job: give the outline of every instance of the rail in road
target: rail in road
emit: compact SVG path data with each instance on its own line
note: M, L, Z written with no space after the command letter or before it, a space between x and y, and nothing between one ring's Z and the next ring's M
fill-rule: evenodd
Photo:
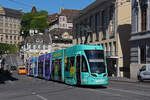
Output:
M19 80L14 81L7 81L6 84L0 84L0 100L27 100L25 99L32 100L61 100L68 100L66 99L73 100L84 100L82 99L89 100L102 100L100 99L107 100L149 100L150 96L150 82L144 83L135 83L117 82L113 82L111 81L107 87L108 88L100 87L79 87L66 85L62 83L52 82L54 81L48 81L31 77L29 77L22 75L13 74L12 78L13 77Z

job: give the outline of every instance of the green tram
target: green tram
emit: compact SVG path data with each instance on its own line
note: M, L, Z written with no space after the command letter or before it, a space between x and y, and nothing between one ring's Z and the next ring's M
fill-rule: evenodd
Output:
M100 45L76 45L65 49L56 51L52 53L52 58L51 75L50 73L51 80L53 80L63 82L70 85L107 85L108 83L107 65L106 62L106 55L105 55L103 47Z

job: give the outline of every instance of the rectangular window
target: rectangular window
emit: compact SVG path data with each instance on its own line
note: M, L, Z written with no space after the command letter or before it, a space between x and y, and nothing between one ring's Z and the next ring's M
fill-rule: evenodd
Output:
M74 64L74 59L76 58L72 57L68 57L70 58L65 58L65 71L70 72L71 68L71 67L75 67Z
M53 81L54 80L54 76L55 66L55 60L52 61L52 66L51 71L52 69L51 73L51 77Z
M12 24L10 24L10 28L12 28Z
M1 37L1 41L3 41L3 37Z
M88 72L88 69L87 62L84 56L82 56L81 60L82 58L82 63L81 67L82 67L81 71L84 72Z
M40 49L43 50L43 45L40 45Z
M141 64L146 64L146 44L141 46L140 47L140 58Z
M95 25L96 37L96 41L99 41L99 37L100 27L100 14L98 12L95 16Z
M109 11L109 15L110 25L110 38L113 38L114 37L115 29L115 7L113 6L111 6Z
M61 59L58 59L57 62L58 67L58 71L59 81L63 80L61 79L62 75L62 71L61 68L62 64L61 66L62 62Z
M6 39L8 39L8 35L6 35Z
M82 38L83 34L81 33L83 33L81 27L83 25L80 24L79 28L80 40L81 41L80 44L82 44L83 43ZM82 23L82 22L81 21L81 23Z
M14 36L14 40L16 40L16 36Z
M48 50L48 45L45 45L45 49Z
M113 52L112 49L112 43L109 43L109 47L110 55L111 57Z
M63 21L65 21L65 17L63 17Z
M3 21L3 16L0 16L0 21Z
M102 26L103 38L101 39L105 40L106 38L106 20L105 11L102 11L101 16L102 16L101 21L102 21L102 25L100 26Z
M90 29L94 30L93 29L93 18L95 17L91 16L90 15L89 26L90 24ZM93 32L90 32L90 42L93 42Z
M117 51L116 42L113 42L114 49L113 52L114 50L114 55L117 56Z
M42 60L38 62L38 73L39 77L43 77L43 61Z
M0 23L0 27L3 27L3 23L1 21Z
M70 71L70 59L69 58L65 58L65 71L68 72Z
M141 11L141 30L142 32L147 30L147 2L146 4L144 0L142 1L140 1Z
M18 35L18 40L20 40L20 37Z
M6 28L5 33L8 33L8 29L7 30Z
M4 32L2 31L4 30L0 29L0 34Z
M8 27L8 23L5 23L5 27Z
M12 36L10 36L10 40L12 40Z
M31 43L31 49L33 49L33 45Z
M85 53L87 57L89 64L91 72L92 73L97 73L98 74L105 73L106 69L105 71L105 64L104 55L104 51L102 50L85 50ZM86 59L85 62L84 60L82 60L86 63ZM86 66L88 65L84 65Z

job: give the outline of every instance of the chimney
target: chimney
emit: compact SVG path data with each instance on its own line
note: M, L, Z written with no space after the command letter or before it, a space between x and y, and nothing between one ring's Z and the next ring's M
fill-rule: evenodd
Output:
M64 9L65 8L60 8L60 14Z

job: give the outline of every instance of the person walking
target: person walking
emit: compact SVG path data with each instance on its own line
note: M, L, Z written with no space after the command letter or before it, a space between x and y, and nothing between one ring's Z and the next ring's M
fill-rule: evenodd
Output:
M1 68L2 68L1 64L2 60L0 56L0 71L0 73L2 69Z
M1 62L1 66L2 70L4 70L4 66L6 61L4 57Z

